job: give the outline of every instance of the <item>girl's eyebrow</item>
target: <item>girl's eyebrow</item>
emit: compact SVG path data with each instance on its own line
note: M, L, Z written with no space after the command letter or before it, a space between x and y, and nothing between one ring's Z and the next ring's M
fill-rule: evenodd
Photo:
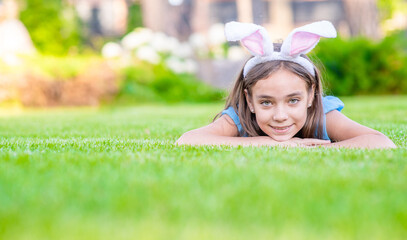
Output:
M285 96L285 98L287 98L295 96L303 96L303 92L301 91L297 91L292 93L291 93ZM256 97L259 99L266 98L274 98L273 96L262 94L264 95L260 95Z

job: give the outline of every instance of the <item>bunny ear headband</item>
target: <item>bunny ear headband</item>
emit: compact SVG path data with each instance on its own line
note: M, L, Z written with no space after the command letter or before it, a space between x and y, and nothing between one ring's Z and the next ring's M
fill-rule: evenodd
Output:
M336 38L336 31L333 25L328 21L324 21L316 22L294 29L284 41L279 52L274 52L273 44L268 35L266 29L256 24L233 22L226 23L225 30L225 34L228 41L240 41L249 51L254 57L249 60L244 67L243 75L246 76L247 74L255 65L269 61L278 60L289 61L294 62L302 66L311 74L315 77L315 72L313 64L299 55L305 54L311 51L319 41L320 37L331 38Z

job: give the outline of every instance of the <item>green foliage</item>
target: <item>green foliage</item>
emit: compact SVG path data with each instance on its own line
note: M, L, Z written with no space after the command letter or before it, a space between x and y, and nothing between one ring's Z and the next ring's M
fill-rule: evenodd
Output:
M81 44L81 38L80 21L73 6L66 5L66 2L61 0L21 0L21 4L24 8L20 13L20 18L29 32L35 46L41 53L56 55L64 55L72 51L76 52Z
M142 20L142 12L140 3L131 2L129 7L128 17L128 21L127 32L130 32L134 30L135 28L144 26L143 25Z
M194 75L188 74L176 74L161 64L157 65L153 65L145 63L141 63L131 67L127 67L122 70L122 80L119 92L116 101L120 103L129 102L127 103L154 102L205 102L214 101L222 99L223 91L214 89L198 80Z
M22 111L1 110L0 118L0 239L160 239L339 239L404 239L407 234L407 183L407 122L405 115L407 100L405 96L391 97L358 97L344 98L346 115L357 121L384 132L398 145L399 149L379 150L306 148L228 147L178 147L172 143L185 131L208 124L215 113L222 109L223 104L143 106L107 109L55 109L44 111Z
M403 94L407 93L407 61L406 32L388 36L378 43L371 40L363 38L358 38L346 40L341 38L325 40L320 43L316 49L313 56L317 58L325 67L325 71L323 71L324 80L327 87L327 92L336 95L375 94Z
M37 74L40 76L44 76L44 78L51 79L55 81L62 81L71 80L76 77L88 71L90 66L101 63L105 60L97 56L93 56L89 55L88 56L82 55L81 56L71 55L60 57L62 56L56 56L36 55L34 56L25 58L25 65L24 67L25 71Z
M407 5L406 1L402 0L378 0L377 3L379 10L381 19L384 20L391 18L393 16L394 12L398 11L406 13L407 11Z
M94 88L98 90L94 94L100 94L105 89L115 95L114 99L109 98L106 103L109 104L131 104L159 102L165 102L169 103L180 102L208 102L221 100L224 94L223 90L216 89L205 84L197 79L194 75L185 73L177 74L172 71L162 64L156 65L152 65L145 62L138 62L131 66L117 70L113 69L114 63L109 64L99 56L89 55L72 55L62 56L36 55L29 57L25 57L22 65L17 67L7 66L0 62L0 67L2 67L6 73L18 76L24 68L24 80L26 84L32 84L36 85L25 89L29 96L43 95L44 91L38 91L38 85L40 81L47 85L49 82L77 82L88 88L89 93L85 97L83 91L74 96L76 98L82 97L86 98L91 96L90 89ZM52 84L43 87L47 89L50 88L50 92L58 92L58 94L62 94L70 88L51 90L62 85ZM87 82L89 86L81 83ZM109 79L108 82L103 81Z

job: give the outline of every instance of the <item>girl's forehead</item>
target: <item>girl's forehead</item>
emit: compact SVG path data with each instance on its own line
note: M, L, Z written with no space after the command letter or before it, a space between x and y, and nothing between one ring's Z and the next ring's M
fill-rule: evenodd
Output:
M307 85L304 79L293 73L284 69L281 69L272 74L268 77L264 79L260 80L256 82L252 89L253 94L266 94L266 93L278 96L281 95L291 94L293 92L307 92Z

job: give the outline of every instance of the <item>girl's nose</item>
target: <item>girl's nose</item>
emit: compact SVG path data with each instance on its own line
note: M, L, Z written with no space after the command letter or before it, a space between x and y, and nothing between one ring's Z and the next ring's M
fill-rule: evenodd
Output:
M274 115L273 113L272 119L275 121L280 122L284 121L288 119L288 115L287 114L282 107L277 107L275 110Z

